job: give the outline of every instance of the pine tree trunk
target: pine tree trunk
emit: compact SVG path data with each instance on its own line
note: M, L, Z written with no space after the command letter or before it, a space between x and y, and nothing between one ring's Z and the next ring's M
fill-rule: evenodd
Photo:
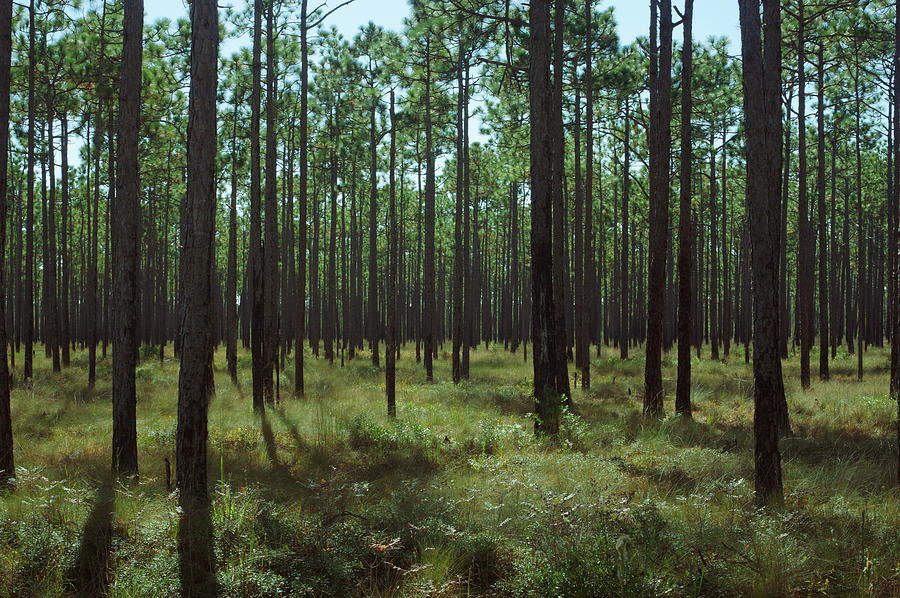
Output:
M61 290L60 295L62 303L60 334L61 362L63 367L70 367L70 346L72 341L71 330L71 307L72 303L71 282L71 256L69 244L69 228L70 224L69 201L68 146L68 123L66 113L64 109L61 115L61 216L62 224L61 229L62 265Z
M567 360L571 333L567 325L569 309L566 290L568 286L567 276L566 227L566 214L564 196L565 180L565 141L563 119L563 72L564 68L565 0L554 0L553 73L551 87L550 140L552 144L551 181L550 187L552 206L552 260L554 307L553 316L556 329L555 348L550 352L555 363L557 395L563 397L567 407L572 407L567 368Z
M692 32L693 0L686 0L683 15L682 78L681 153L679 193L678 315L678 350L677 383L675 406L676 413L691 417L691 338L693 326L693 298L692 271L694 266L693 249L693 228L691 204L692 148L691 123L692 111Z
M463 148L463 119L462 115L464 99L463 68L463 43L460 44L456 67L457 75L456 132L456 170L454 224L454 244L453 249L454 263L452 277L452 380L455 385L461 381L461 351L463 331L463 309L465 278L463 248L463 185L464 171Z
M855 124L855 164L857 227L857 250L858 254L857 265L856 322L857 379L862 382L863 376L863 355L865 348L865 320L866 314L864 298L865 284L865 278L867 273L866 262L866 238L864 232L864 213L862 205L862 192L861 121L860 66L856 64L854 74Z
M186 242L182 248L180 264L185 274L182 301L181 335L176 460L176 478L182 507L192 507L207 503L207 411L212 385L212 312L210 300L212 286L216 198L215 182L217 57L218 51L218 18L215 0L194 0L191 9L191 64L188 139L188 157L187 192L185 198L186 230L182 233Z
M6 288L6 233L7 235L9 140L12 34L12 0L3 0L0 4L0 486L9 485L15 478L15 470L10 400L10 375L7 356Z
M898 240L900 236L900 99L896 96L900 88L900 0L895 2L894 76L892 84L894 94L893 117L894 134L893 179L894 228L889 250L893 258L891 282L893 286L893 302L890 307L891 311L891 370L890 391L897 404L897 483L900 487L900 295L900 252ZM2 371L0 371L0 384L2 384Z
M297 396L302 397L305 391L304 376L304 346L306 333L307 243L308 170L308 75L309 71L308 58L308 0L301 1L300 29L301 75L299 130L299 211L297 271L297 286L298 298L296 303L295 328L296 335L295 346L295 372L294 391Z
M231 189L229 211L226 295L225 299L226 303L226 356L227 368L233 385L237 385L237 317L236 304L237 282L237 205L238 183L238 151L236 147L239 99L235 96L235 102L232 128L231 151Z
M266 29L267 57L266 74L266 132L264 241L262 255L264 281L262 285L264 290L263 309L264 336L262 340L263 361L262 366L263 378L262 382L263 402L274 403L276 396L273 376L275 365L279 334L278 309L278 259L277 198L276 89L276 50L275 41L274 6L275 0L268 0L266 11L267 24Z
M264 264L262 232L262 204L260 194L260 144L261 94L261 45L263 4L262 0L254 0L253 16L252 81L250 103L251 110L250 131L250 209L249 257L251 306L251 339L253 407L256 412L263 412L265 408L265 357L264 353L265 321L265 311Z
M621 325L619 342L620 358L624 360L629 358L629 346L631 341L630 322L631 315L630 302L630 269L631 251L629 247L630 231L629 213L630 177L630 102L627 96L625 102L624 125L624 151L622 179L623 177L622 208L621 218L622 222L622 253L620 283L620 295Z
M765 39L763 43L758 0L739 0L742 47L744 104L747 141L747 211L750 233L753 306L753 329L755 494L757 505L778 505L783 504L783 494L777 413L778 403L785 398L778 346L778 316L779 284L778 277L781 156L779 149L781 138L781 20L779 0L763 0Z
M367 317L370 349L372 353L372 365L378 367L380 363L379 337L380 333L377 296L378 291L377 254L377 157L376 118L377 104L373 103L370 109L370 129L369 133L370 169L369 223L368 296L368 308Z
M800 375L802 387L807 390L810 386L810 352L813 339L812 323L813 319L814 257L813 240L810 222L807 188L806 99L806 69L804 0L798 0L798 48L797 52L798 94L798 149L799 155L798 178L798 225L799 231L797 265L797 297L799 318L800 360Z
M35 74L36 66L35 43L35 0L30 0L29 13L27 125L26 190L27 195L26 212L26 237L25 280L23 336L25 354L23 376L27 382L33 378L34 296L34 192L35 146L34 134L35 126ZM93 387L93 378L89 373L89 386Z
M137 447L135 369L138 359L138 257L141 215L140 210L139 136L140 124L143 17L143 0L126 0L124 4L124 30L119 97L119 131L117 189L112 222L113 279L112 290L113 310L113 386L112 391L113 413L113 471L120 475L136 475L138 471Z
M553 135L551 130L553 117L552 86L550 79L550 0L532 0L529 10L530 24L529 78L530 130L530 160L532 208L531 226L532 328L535 412L535 429L537 433L552 435L559 432L560 406L560 395L557 388L556 360L554 356L558 343L555 321L552 230L553 220L552 183Z
M829 329L828 275L827 270L828 261L827 242L827 220L825 198L826 193L825 180L825 140L824 107L825 103L824 92L824 42L820 39L818 48L817 113L817 194L818 216L818 240L819 252L818 256L819 324L820 353L819 360L819 376L821 380L826 381L830 379L829 366L829 346L830 342Z
M398 335L397 308L398 246L396 203L396 183L395 179L396 159L396 135L395 100L393 89L390 93L390 123L391 127L390 140L389 178L390 190L389 194L388 253L388 273L386 278L387 290L387 328L385 352L385 374L387 409L389 417L396 418L396 368Z
M431 88L431 39L427 38L425 50L425 115L424 113L426 174L425 191L425 211L424 274L423 292L424 296L424 304L422 321L423 327L422 335L424 347L424 364L427 382L434 382L433 365L433 356L436 350L435 337L437 321L435 294L435 163L433 149L433 136Z
M585 62L585 98L586 106L585 125L586 129L585 150L585 167L582 246L581 251L581 297L580 322L576 330L581 338L579 351L581 356L582 389L589 390L591 383L591 373L590 369L591 313L593 305L590 300L594 286L593 239L593 159L594 131L593 88L593 0L585 0L586 43Z
M669 167L671 136L671 88L672 32L671 0L651 0L651 82L650 87L651 117L648 143L650 147L650 211L646 357L643 414L648 418L660 418L664 413L661 363L664 326L667 235L669 215ZM658 47L656 42L657 10L660 14Z

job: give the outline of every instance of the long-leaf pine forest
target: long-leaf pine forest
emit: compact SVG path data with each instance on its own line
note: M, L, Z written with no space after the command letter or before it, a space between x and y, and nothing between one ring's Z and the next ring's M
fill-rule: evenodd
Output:
M0 0L0 597L306 597L311 598L900 597L900 2L886 0L585 0Z

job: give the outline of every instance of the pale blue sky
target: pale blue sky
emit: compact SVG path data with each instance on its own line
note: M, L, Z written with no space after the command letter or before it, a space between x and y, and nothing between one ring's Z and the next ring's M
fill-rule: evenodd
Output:
M387 29L400 30L403 19L410 13L407 0L356 0L353 4L341 8L328 19L327 24L336 26L347 38L351 38L360 26L371 20ZM731 40L733 53L737 52L739 38L737 0L695 0L694 39L702 42L711 36L728 36ZM621 43L628 43L639 35L646 35L649 27L649 0L602 0L596 5L600 8L615 6ZM146 20L151 21L164 17L174 18L187 15L186 3L182 0L145 0ZM245 0L222 0L219 6L243 6ZM234 49L233 43L241 44L236 39L223 48L223 54L230 53ZM328 4L334 6L340 0L328 0ZM676 6L683 6L683 0L674 0ZM680 30L675 33L676 40L680 38ZM314 6L318 3L313 0L310 4Z

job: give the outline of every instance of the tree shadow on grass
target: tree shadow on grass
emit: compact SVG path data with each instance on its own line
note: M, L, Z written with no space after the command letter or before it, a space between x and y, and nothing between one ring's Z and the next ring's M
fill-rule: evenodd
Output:
M75 595L81 597L106 596L110 579L109 570L112 544L112 524L115 507L115 492L112 478L108 475L99 487L82 532L80 546L73 566L69 573L69 579L75 591Z
M267 460L271 466L268 485L273 486L283 491L296 492L302 485L301 481L292 470L288 463L284 462L278 451L278 443L267 412L259 413L261 432L264 442ZM274 491L273 487L269 491Z
M213 598L218 594L211 516L208 504L198 502L183 504L178 529L178 546L181 596L188 598Z
M296 423L290 419L288 417L282 406L276 409L276 414L288 430L289 433L294 442L296 450L299 451L308 448L307 442L303 440Z

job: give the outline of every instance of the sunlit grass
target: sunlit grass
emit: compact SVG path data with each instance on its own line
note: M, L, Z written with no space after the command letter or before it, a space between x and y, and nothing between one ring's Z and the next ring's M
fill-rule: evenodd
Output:
M363 354L343 367L307 355L306 398L293 398L292 359L279 377L280 399L262 419L251 411L249 357L241 352L238 387L230 384L222 351L216 356L216 395L209 408L209 460L215 552L220 594L239 596L418 596L823 595L900 596L900 495L893 480L896 406L888 397L887 351L872 349L866 355L866 380L856 382L855 357L840 353L828 383L814 379L811 391L800 391L796 359L784 363L795 436L782 441L787 506L782 512L757 512L752 505L752 371L738 346L727 361L694 360L693 421L673 416L650 426L639 417L644 358L639 351L623 363L610 348L593 362L591 391L574 390L578 415L567 415L558 440L535 440L530 415L530 360L495 349L473 351L470 380L454 387L447 358L436 360L436 383L428 385L411 346L404 348L398 367L398 421L387 419L382 375ZM96 389L86 389L86 356L75 354L72 368L55 375L39 350L33 384L12 392L18 478L16 490L0 499L0 596L52 596L71 592L85 582L79 571L102 572L95 580L114 596L157 596L178 594L177 503L167 484L167 459L174 479L174 445L177 410L177 360L144 359L137 370L140 479L135 483L109 483L111 419L109 360L100 361ZM676 368L667 358L664 372L670 414Z

